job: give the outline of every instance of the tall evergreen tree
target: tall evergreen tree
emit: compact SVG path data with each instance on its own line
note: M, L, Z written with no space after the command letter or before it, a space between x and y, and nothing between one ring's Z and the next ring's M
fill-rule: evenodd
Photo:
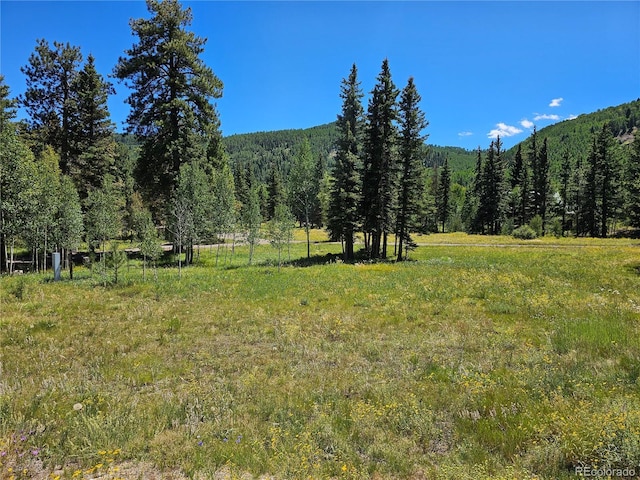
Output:
M271 219L275 214L275 210L276 206L285 203L286 199L285 188L283 182L282 173L278 165L275 161L272 161L268 180L267 190L268 194L267 207L267 214L266 216L267 220Z
M630 225L640 229L640 134L636 134L634 141L631 146L625 173L625 189L626 197L625 208Z
M421 181L422 159L420 155L426 136L422 133L428 124L419 106L421 99L412 77L411 77L402 92L399 107L399 155L400 171L398 208L396 216L396 232L398 236L398 262L406 258L405 250L415 247L410 235L411 231L417 230L419 226L419 213L420 201L423 188Z
M573 226L575 236L583 235L586 231L586 225L584 209L584 200L586 193L586 176L585 167L581 158L578 155L571 176L569 194L570 202L573 208Z
M594 134L592 141L591 149L587 158L587 162L585 180L585 189L583 199L583 211L585 226L585 231L592 236L598 236L598 194L599 190L598 183L599 176L598 172L600 168L598 152L598 146L596 137Z
M394 147L396 140L396 126L397 112L396 99L399 93L391 78L388 60L384 59L368 107L362 179L363 183L362 208L365 234L369 234L369 253L372 258L387 258L387 234L393 231L395 226L393 217L397 192L397 161Z
M157 204L165 200L176 185L181 164L187 161L207 156L207 150L218 151L215 147L203 150L203 141L218 142L217 128L219 124L217 112L210 100L222 96L222 83L200 58L206 41L186 29L193 22L191 8L183 9L178 0L147 0L147 8L152 15L151 19L133 19L130 24L133 33L140 40L120 58L114 72L116 77L125 81L132 92L128 99L131 110L127 120L131 129L143 143L137 170L137 178L148 198Z
M609 223L617 218L621 204L621 167L620 160L615 141L609 125L605 123L598 135L598 150L597 155L600 166L599 173L600 193L599 197L600 209L600 237L606 237L609 232Z
M546 229L546 224L548 209L548 204L550 193L550 184L549 171L550 165L548 155L548 142L546 137L545 137L538 156L536 180L534 187L537 200L538 208L537 214L542 218L542 230L544 235Z
M528 194L529 186L529 178L527 165L522 156L522 147L520 143L514 157L514 162L510 174L511 196L511 214L514 225L519 226L523 225L527 223Z
M537 138L537 128L534 126L529 147L527 158L528 167L531 173L531 181L529 190L527 194L529 197L530 213L528 216L531 218L539 213L540 198L539 197L536 189L540 182L539 176L540 174L538 162L539 154Z
M103 176L109 173L114 174L114 166L117 153L117 145L113 136L114 126L110 119L110 115L107 104L108 96L115 92L112 86L96 70L94 57L89 55L83 68L74 79L73 92L76 104L76 109L71 120L72 144L72 153L68 161L68 172L75 184L82 199L86 198L90 189L99 188L102 184Z
M451 189L451 171L448 164L448 158L445 158L445 162L442 171L438 185L438 189L436 202L438 213L438 219L441 225L442 231L444 234L446 222L449 218L451 211L450 197Z
M502 144L499 137L495 141L491 142L483 167L480 185L481 185L478 203L477 220L477 224L481 226L482 231L494 235L498 234L501 230L501 226L505 216L507 201L506 196L505 173L501 150Z
M20 69L26 75L27 87L24 94L18 100L28 113L30 127L36 134L41 146L50 145L54 147L60 156L60 168L63 174L69 174L69 163L73 147L72 132L72 123L77 108L76 101L74 97L73 86L77 77L82 59L80 48L54 41L53 50L45 39L38 39L35 52L31 54L28 64Z
M472 184L467 190L465 194L465 198L461 214L463 222L468 233L484 233L484 225L481 217L478 212L480 204L480 199L483 189L483 166L482 151L479 146L476 153L476 162L474 170L474 174Z
M571 159L568 149L563 154L561 163L560 178L560 192L559 190L562 211L561 212L561 234L563 237L566 227L566 217L568 209L568 204L570 196L571 165Z
M357 76L357 68L354 63L348 78L342 80L340 97L343 101L341 114L337 117L337 127L339 134L335 163L333 174L334 179L331 196L329 216L329 230L334 238L341 238L344 242L344 260L349 262L354 260L354 237L359 224L359 210L362 186L360 176L362 150L361 145L363 122L363 108L361 102L363 96Z

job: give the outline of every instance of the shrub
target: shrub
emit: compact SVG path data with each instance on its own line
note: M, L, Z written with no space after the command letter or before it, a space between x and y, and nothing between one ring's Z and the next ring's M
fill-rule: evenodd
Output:
M518 239L529 240L535 239L538 236L534 230L528 225L523 225L513 230L513 237Z
M529 227L535 232L536 236L542 236L543 232L542 217L541 219L540 215L536 215L531 219L529 223Z

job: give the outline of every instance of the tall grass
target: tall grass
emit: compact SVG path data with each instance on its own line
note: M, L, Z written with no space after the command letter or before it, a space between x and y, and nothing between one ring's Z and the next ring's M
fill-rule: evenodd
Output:
M82 269L76 272L77 280L54 283L41 275L0 279L0 456L2 478L32 478L38 473L89 478L98 471L116 478L118 472L106 469L133 463L193 477L269 475L279 478L573 478L576 465L636 466L640 463L639 337L640 283L637 248L614 241L605 245L560 248L539 246L477 247L486 239L478 236L467 246L418 247L409 263L336 264L328 254L340 253L340 245L320 242L314 245L315 263L276 269L273 248L258 246L256 265L248 268L245 247L237 247L233 263L215 265L215 252L201 251L199 264L186 268L180 280L174 268L159 268L158 280L143 282L139 266L134 261L118 285L103 286ZM294 261L306 255L306 245L295 244L291 253Z

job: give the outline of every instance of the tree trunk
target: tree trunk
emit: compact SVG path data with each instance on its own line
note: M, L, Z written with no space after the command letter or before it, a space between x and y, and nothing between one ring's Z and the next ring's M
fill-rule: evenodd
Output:
M67 251L69 270L70 276L70 280L73 280L73 254L71 250L69 250Z
M9 268L8 267L8 257L6 237L4 233L0 237L0 273L4 272L8 272Z
M11 275L13 274L14 260L14 247L15 239L12 237L11 245L10 250L10 255L9 274Z

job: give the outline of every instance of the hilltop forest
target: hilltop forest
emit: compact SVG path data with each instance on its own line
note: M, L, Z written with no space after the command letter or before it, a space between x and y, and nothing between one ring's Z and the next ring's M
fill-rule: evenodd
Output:
M395 85L388 62L385 58L366 107L356 64L337 88L343 103L336 122L308 129L223 136L214 101L222 95L223 83L200 58L207 42L189 30L193 14L176 0L147 0L149 18L132 20L130 25L137 42L125 52L111 72L97 72L93 56L84 56L79 46L40 39L22 69L26 79L26 92L15 99L0 78L0 269L10 271L16 251L27 249L35 269L46 268L50 252L61 251L64 258L84 244L104 254L113 239L126 239L138 245L145 259L157 258L161 241L171 241L189 264L193 259L193 245L237 234L252 246L265 236L272 241L287 240L296 222L308 232L311 227L325 227L333 240L342 241L345 261L357 258L382 259L391 256L388 240L394 236L393 254L401 261L414 246L412 233L463 231L485 234L607 236L629 227L640 228L640 100L586 115L536 131L524 142L505 152L499 137L477 152L426 144L428 121L420 108L421 97L410 77L402 90ZM127 133L116 134L106 103L113 90L109 75L131 88ZM28 119L16 122L17 106L25 111ZM364 239L360 251L353 247L358 237Z

